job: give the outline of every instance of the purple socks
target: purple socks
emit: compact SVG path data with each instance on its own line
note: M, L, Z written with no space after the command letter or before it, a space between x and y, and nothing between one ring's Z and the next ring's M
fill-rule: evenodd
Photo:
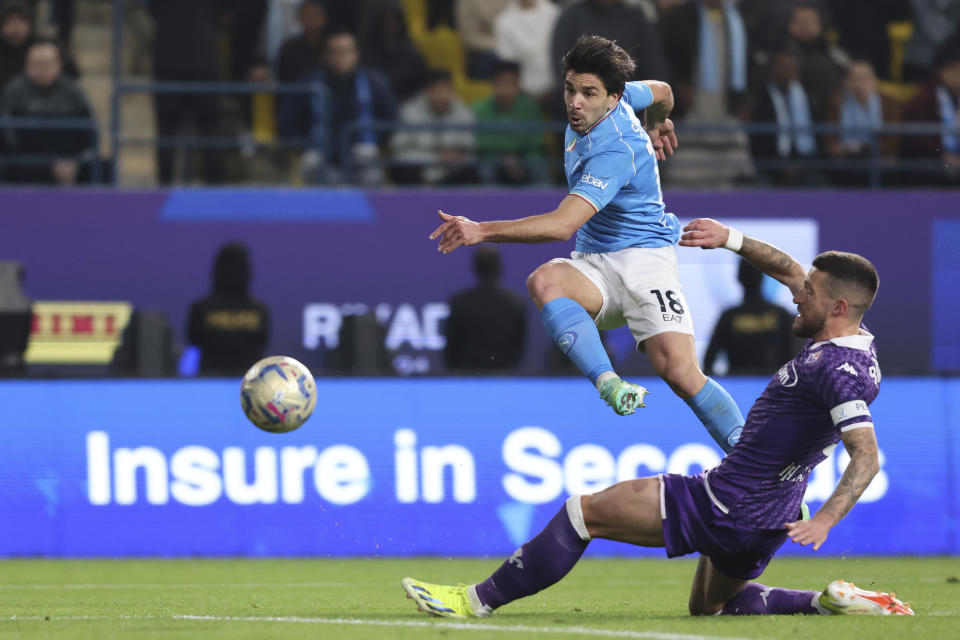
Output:
M820 592L816 591L794 590L772 587L754 582L749 582L744 589L728 601L721 612L722 615L758 615L781 614L806 614L815 615L821 613L814 607L813 602Z
M534 594L555 583L565 576L577 562L588 545L590 538L585 526L580 505L580 496L572 496L541 532L519 549L486 580L474 586L475 592L484 607L491 610L517 599Z
M540 533L520 548L487 579L470 587L468 594L475 611L480 615L488 615L491 611L517 599L535 594L563 578L579 560L590 541L580 506L580 496L572 496ZM821 613L814 604L819 592L770 587L756 582L748 582L744 589L726 603L720 614L727 615L814 614Z

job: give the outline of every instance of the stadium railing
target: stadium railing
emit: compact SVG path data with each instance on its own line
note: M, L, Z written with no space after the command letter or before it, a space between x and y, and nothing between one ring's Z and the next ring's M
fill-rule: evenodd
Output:
M832 157L821 154L808 157L774 158L751 158L752 165L759 173L789 168L831 174L861 174L864 187L877 188L906 181L943 172L943 163L937 158L907 158L889 155L884 150L884 139L914 135L940 136L946 133L959 134L960 129L933 123L892 123L879 128L850 129L831 123L819 123L804 127L782 127L776 123L749 122L730 124L687 123L678 122L676 127L683 147L683 135L738 135L745 140L752 136L809 133L815 136L839 136L844 133L863 134L869 139L864 155ZM119 167L124 147L137 146L236 149L289 149L307 151L314 145L312 137L277 137L268 141L255 139L250 131L239 131L230 135L210 136L189 135L164 138L123 135L118 105L111 126L114 164ZM349 123L338 132L338 140L329 143L339 145L339 158L352 159L351 148L361 133L371 132L384 139L400 131L469 131L473 133L539 133L559 139L566 123L559 121L478 123L468 125L442 125L376 121ZM121 96L133 93L166 94L194 94L247 96L257 94L307 94L320 98L327 89L320 83L239 83L159 82L120 82L115 89L115 103ZM402 164L389 152L388 144L381 152L364 156L363 163L372 162L381 168L388 168ZM687 170L708 168L713 161L708 154L700 160L687 159ZM342 168L348 183L362 184L361 180L349 177L359 169L355 162L349 160ZM560 153L558 144L548 146L545 159L547 165L554 165ZM114 182L119 183L119 172L114 172Z
M183 136L159 139L122 135L121 98L131 93L196 93L232 95L315 93L324 89L312 83L285 83L130 82L123 76L124 33L124 0L113 0L113 91L110 124L114 184L119 184L122 148L132 146L183 146L189 148L251 149L278 148L308 150L311 144L310 138L279 138L266 142L244 132L218 137ZM960 128L951 129L938 123L898 123L864 131L869 135L868 153L858 157L829 157L752 159L753 166L759 172L787 168L841 174L860 173L862 186L878 188L891 184L920 182L929 184L933 175L945 172L940 158L909 158L885 156L882 141L887 136L960 134ZM837 124L818 123L806 128L781 128L775 123L695 124L677 122L679 135L704 134L770 135L808 131L818 136L839 134L841 130ZM473 132L493 131L530 133L530 123L499 123L469 126ZM341 153L349 150L349 142L363 125L354 123L340 132ZM535 130L561 137L564 122L537 122ZM377 133L388 134L411 125L377 122L371 126ZM712 162L708 154L703 160L687 159L687 168L708 168ZM552 145L545 162L555 168L560 145ZM396 162L390 155L381 153L375 159L379 166L388 167Z

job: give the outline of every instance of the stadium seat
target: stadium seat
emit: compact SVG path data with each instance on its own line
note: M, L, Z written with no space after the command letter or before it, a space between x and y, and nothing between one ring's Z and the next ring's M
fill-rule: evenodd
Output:
M449 70L458 95L469 104L490 94L493 86L488 82L481 82L470 79L466 74L466 57L462 43L457 32L448 26L443 25L427 30L427 6L425 0L401 0L410 37L425 59L429 67Z
M463 46L459 36L452 28L441 26L434 29L422 32L420 39L414 41L431 68L438 68L448 70L452 77L455 88L459 96L469 104L490 94L493 86L488 82L474 81L466 76L466 58Z
M277 136L275 98L274 94L262 93L256 93L251 96L251 108L252 134L255 142L263 144L275 142Z
M888 36L890 47L890 77L894 82L899 83L903 81L903 68L906 46L912 36L914 28L912 22L908 21L890 22L887 27Z

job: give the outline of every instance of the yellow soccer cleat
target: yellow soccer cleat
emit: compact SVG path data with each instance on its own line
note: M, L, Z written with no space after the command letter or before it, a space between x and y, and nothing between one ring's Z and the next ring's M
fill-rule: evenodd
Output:
M895 593L887 593L879 591L871 591L857 588L853 583L841 580L835 580L826 586L818 599L819 606L836 615L915 615L909 604L903 602L897 598Z
M475 609L471 604L470 586L463 584L452 586L439 585L423 582L408 577L401 580L401 584L407 595L407 599L411 599L416 603L419 610L435 617L465 618L474 617L487 617L491 611L477 600Z

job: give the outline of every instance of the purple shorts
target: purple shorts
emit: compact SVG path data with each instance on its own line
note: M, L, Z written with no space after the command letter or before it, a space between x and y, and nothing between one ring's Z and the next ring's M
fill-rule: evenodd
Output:
M714 505L707 493L703 473L694 476L675 474L661 474L661 505L666 554L671 558L697 552L709 557L715 567L726 576L747 580L755 578L761 574L776 552L787 539L787 530L766 530L738 524Z

